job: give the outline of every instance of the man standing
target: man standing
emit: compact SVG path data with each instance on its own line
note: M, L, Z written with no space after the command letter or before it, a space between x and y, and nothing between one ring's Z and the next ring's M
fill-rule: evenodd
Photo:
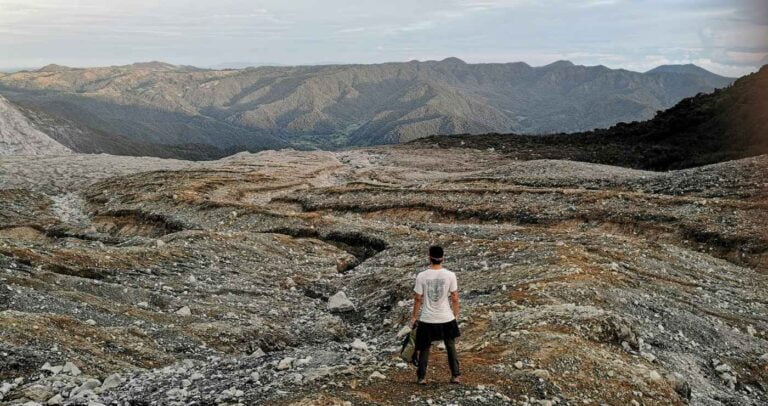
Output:
M423 385L427 383L426 377L430 348L433 341L443 340L447 353L449 366L452 374L451 383L460 383L460 373L458 360L455 347L455 339L460 336L457 320L459 312L459 302L457 280L454 273L442 267L444 256L443 248L439 246L433 246L429 248L430 265L428 269L418 274L414 287L415 299L411 324L416 325L418 319L416 338L416 349L419 353L417 375L418 383Z

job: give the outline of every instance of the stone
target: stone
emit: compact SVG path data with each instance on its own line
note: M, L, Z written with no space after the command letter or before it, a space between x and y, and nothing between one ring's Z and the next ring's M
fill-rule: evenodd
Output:
M304 376L300 373L293 373L288 375L287 380L293 384L300 384L304 381Z
M74 376L78 376L81 374L81 370L73 363L71 362L67 362L63 367L62 372Z
M300 366L305 366L309 364L311 362L312 358L311 356L305 358L297 360L295 363L295 366L299 367Z
M47 400L46 404L49 405L60 405L62 404L64 399L63 398L60 394L57 394Z
M328 305L328 310L334 312L346 312L355 310L355 305L351 302L343 291L340 291L335 294L329 298Z
M378 371L374 371L369 377L369 379L377 379L382 380L386 379L386 376L380 372Z
M89 319L85 321L86 324L90 326L94 326L98 323L96 321L92 319Z
M71 393L70 397L88 397L87 392L93 392L93 390L101 386L101 382L97 379L91 378L84 382Z
M535 376L541 379L549 379L551 376L550 372L544 369L536 369L531 372L531 373Z
M293 364L295 360L295 358L287 357L281 360L276 367L277 370L287 370L293 367Z
M642 352L641 355L644 358L649 362L653 363L656 359L655 355L652 354L647 352Z
M368 351L368 345L364 342L358 338L357 338L350 345L353 350L362 351Z
M402 338L409 334L411 331L412 330L411 327L406 325L407 326L403 326L398 332L396 336L398 338Z
M665 376L666 379L677 393L684 399L691 399L691 389L688 383L681 374L677 373L671 373Z
M50 372L54 375L58 374L63 370L63 366L59 365L60 366L51 366L51 364L47 362L41 367L41 370Z
M54 394L51 388L41 385L37 384L26 388L21 392L25 397L35 401L40 402L44 401L50 398Z
M663 379L661 375L655 370L651 370L648 375L648 378L652 381L659 381Z
M255 351L251 354L252 357L259 358L266 356L266 353L259 347L257 347Z
M202 379L205 377L201 373L194 373L188 378L193 381L197 380Z
M103 390L107 390L118 387L122 384L122 380L120 375L118 374L113 374L105 378L105 379L101 386L102 391Z
M523 367L524 366L522 361L518 361L514 363L515 368L518 369L522 369Z
M175 311L175 314L182 316L191 316L192 314L191 310L188 306L184 306Z
M731 369L729 365L725 364L720 364L716 366L715 369L718 372L723 372L730 371Z
M320 367L318 368L312 369L306 372L305 379L310 382L329 375L333 372L332 368L328 367Z

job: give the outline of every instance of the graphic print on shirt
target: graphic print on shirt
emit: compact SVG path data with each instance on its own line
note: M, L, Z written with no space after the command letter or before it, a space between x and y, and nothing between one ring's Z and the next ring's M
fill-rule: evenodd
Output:
M438 302L444 295L445 291L444 289L445 285L445 280L442 278L437 278L433 279L429 279L426 281L427 285L427 295L430 301L434 302Z

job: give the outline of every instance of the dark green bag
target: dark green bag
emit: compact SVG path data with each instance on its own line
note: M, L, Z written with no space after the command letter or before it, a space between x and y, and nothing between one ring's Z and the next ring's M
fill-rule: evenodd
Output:
M409 363L413 362L416 349L416 334L417 330L416 328L412 328L409 334L405 336L400 353L400 358L404 361Z

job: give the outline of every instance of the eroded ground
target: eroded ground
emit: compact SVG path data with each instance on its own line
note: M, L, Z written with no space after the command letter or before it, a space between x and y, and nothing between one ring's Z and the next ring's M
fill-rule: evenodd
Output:
M244 154L208 163L102 156L3 158L0 176L0 285L0 401L11 404L58 402L65 404L293 404L297 405L370 404L638 404L755 405L768 403L768 156L676 172L658 173L566 161L515 161L493 151L420 149L406 146L330 153L285 151ZM448 385L444 357L438 351L431 365L432 386L413 385L414 371L395 357L400 341L397 335L410 314L413 278L425 265L425 247L435 242L447 247L447 266L458 273L462 304L460 351L465 385ZM329 297L343 290L356 307L351 312L329 310Z

